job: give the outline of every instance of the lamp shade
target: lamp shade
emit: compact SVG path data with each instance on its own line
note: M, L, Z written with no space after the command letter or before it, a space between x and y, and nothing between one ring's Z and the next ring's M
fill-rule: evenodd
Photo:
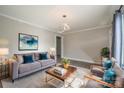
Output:
M2 55L3 56L8 54L9 53L9 49L7 48L0 48L0 55Z
M50 48L51 53L52 52L55 52L55 48Z
M54 48L50 48L49 54L50 52L51 55L55 55L55 53L56 49Z

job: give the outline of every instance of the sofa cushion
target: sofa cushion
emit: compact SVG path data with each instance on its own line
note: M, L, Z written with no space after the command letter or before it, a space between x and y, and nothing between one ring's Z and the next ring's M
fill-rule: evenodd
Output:
M33 62L33 58L32 55L25 55L23 56L24 64L28 63L32 63Z
M46 59L48 60L39 60L38 62L42 63L41 64L41 66L46 66L50 64L56 64L55 60L51 59Z
M32 62L34 63L24 64L20 64L19 67L19 74L23 73L36 69L41 68L41 64L38 62Z

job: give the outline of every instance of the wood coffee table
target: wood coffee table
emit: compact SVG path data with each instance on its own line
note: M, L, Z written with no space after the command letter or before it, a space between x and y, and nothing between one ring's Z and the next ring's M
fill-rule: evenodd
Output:
M64 87L66 87L65 83L67 82L65 82L67 78L68 79L72 74L74 74L75 71L76 73L77 68L72 66L69 66L66 73L62 76L55 73L54 71L54 67L47 70L46 73L46 83L48 83L48 81L55 79L55 78L62 81L63 83L64 81ZM52 78L48 80L47 74L48 75L49 75L53 77L54 78ZM62 65L58 66L56 67L62 67Z

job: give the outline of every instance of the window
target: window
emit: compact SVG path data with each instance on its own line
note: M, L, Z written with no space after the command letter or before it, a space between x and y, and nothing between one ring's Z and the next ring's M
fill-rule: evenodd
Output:
M121 57L122 55L121 59L122 57L121 62L121 67L124 68L124 14L122 14L122 53Z
M113 30L112 45L112 56L116 58L119 65L123 68L124 68L124 14L122 12L118 11L117 10L115 14L114 15L113 26Z

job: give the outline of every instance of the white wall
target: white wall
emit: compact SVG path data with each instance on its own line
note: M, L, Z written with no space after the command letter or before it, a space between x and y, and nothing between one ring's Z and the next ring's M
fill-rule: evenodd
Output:
M109 46L111 52L112 42L112 26L109 30Z
M100 29L81 32L64 35L63 42L64 56L69 58L73 58L79 60L92 62L92 60L100 55L100 50L102 47L109 46L109 32L108 28L103 28L105 29ZM36 52L34 51L18 51L18 33L24 33L38 36L39 38L39 47L38 51L48 51L48 49L52 47L56 47L56 43L55 36L58 35L60 36L61 35L53 32L51 32L45 31L39 28L34 27L26 24L9 19L4 17L0 16L0 47L8 47L9 49L9 54L10 56L15 53L32 52Z
M15 53L34 52L36 51L18 51L18 33L24 33L38 36L39 38L39 47L38 51L48 51L48 49L52 47L56 47L56 41L55 39L56 35L60 35L58 34L53 32L47 31L42 30L42 29L31 26L20 22L16 21L0 16L0 47L8 47L9 49L9 54L10 56Z
M106 47L104 46L109 46L109 29L111 28L101 28L103 29L98 29L81 32L76 33L66 34L64 36L64 55L65 57L74 59L83 61L92 62L93 62L93 59L95 59L99 57L100 56L100 52L101 48Z

